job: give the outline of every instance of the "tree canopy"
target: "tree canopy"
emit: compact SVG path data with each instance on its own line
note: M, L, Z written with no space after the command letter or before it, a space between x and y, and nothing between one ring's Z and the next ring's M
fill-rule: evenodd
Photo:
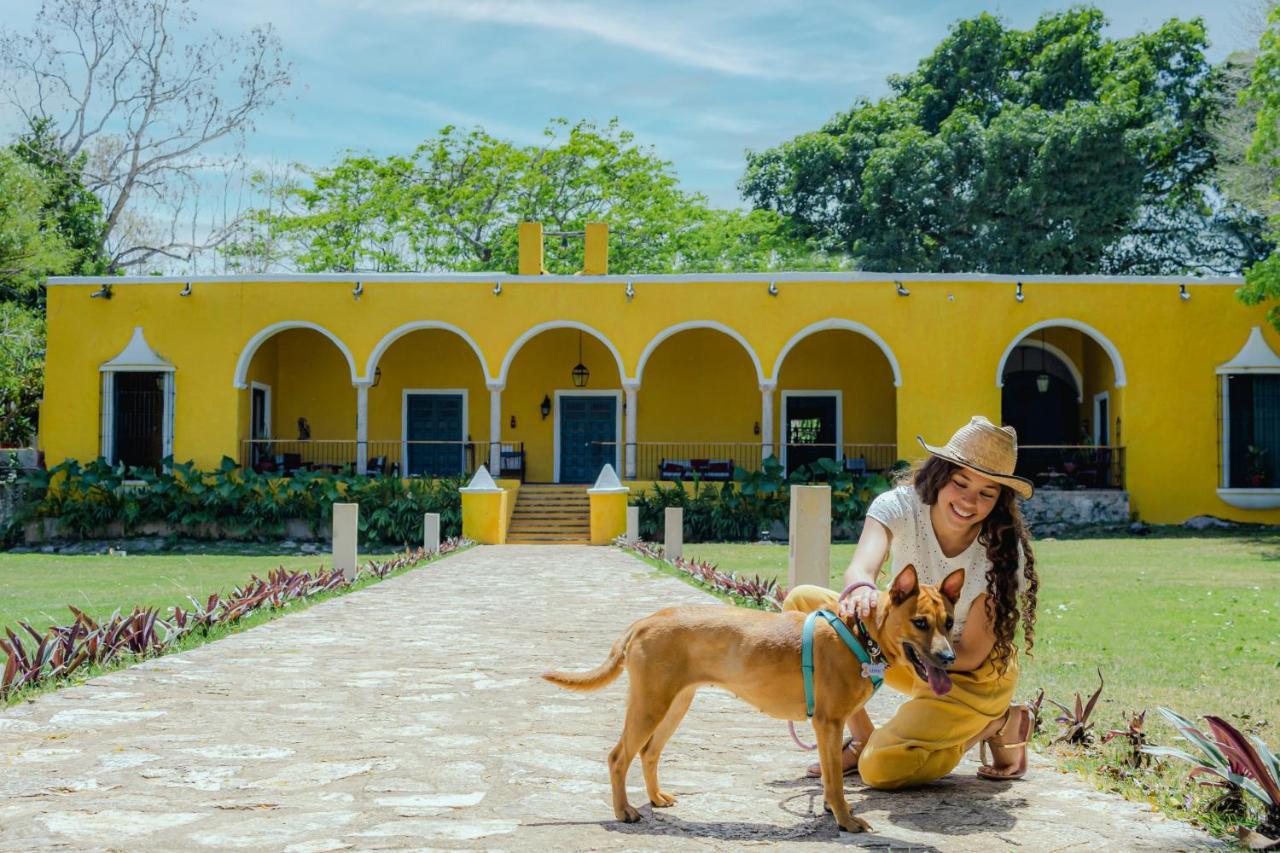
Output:
M582 268L583 241L575 238L589 220L610 224L610 269L620 273L765 269L798 264L823 267L838 265L843 259L813 252L804 242L793 238L784 217L773 211L744 212L712 209L704 196L680 189L672 164L640 144L614 121L604 125L556 120L547 129L542 144L521 146L477 129L447 127L409 153L382 158L352 151L331 168L301 170L293 179L278 181L271 175L259 175L258 185L271 204L250 214L251 227L227 254L239 268L266 268L284 258L302 271L516 270L518 257L517 226L520 221L542 221L551 237L544 253L548 271L571 272Z
M988 13L954 24L944 41L909 74L890 78L892 94L877 101L861 100L819 129L762 152L749 152L740 190L757 207L789 216L800 234L832 250L852 252L867 269L1046 273L1238 271L1260 252L1256 218L1223 200L1211 185L1215 162L1209 126L1215 107L1215 77L1203 54L1207 43L1203 22L1170 20L1155 31L1123 39L1103 38L1104 16L1096 8L1080 7L1042 17L1029 31L1013 30Z

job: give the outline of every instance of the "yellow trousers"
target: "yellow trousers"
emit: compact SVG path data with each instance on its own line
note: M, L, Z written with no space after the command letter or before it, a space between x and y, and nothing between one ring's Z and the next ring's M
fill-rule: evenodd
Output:
M931 782L947 774L958 765L965 751L965 744L980 733L989 723L1003 716L1010 704L1019 672L1015 653L1003 674L998 672L992 656L976 670L965 672L951 671L952 688L945 696L937 696L912 668L905 664L890 666L885 673L885 683L909 697L886 725L877 728L862 750L858 765L860 776L866 784L879 789L894 789ZM783 610L809 612L818 609L836 610L838 593L818 586L802 585L790 591L783 603ZM857 663L851 655L850 665Z

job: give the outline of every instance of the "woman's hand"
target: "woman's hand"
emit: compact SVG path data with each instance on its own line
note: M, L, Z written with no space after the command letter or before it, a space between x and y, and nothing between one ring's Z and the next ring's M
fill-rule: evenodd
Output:
M865 586L860 586L852 591L849 595L840 600L838 614L842 618L856 617L865 620L870 617L878 604L879 594L878 590Z

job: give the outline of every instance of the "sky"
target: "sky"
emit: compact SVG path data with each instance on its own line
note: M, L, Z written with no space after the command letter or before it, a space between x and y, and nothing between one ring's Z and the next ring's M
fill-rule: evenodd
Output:
M747 150L763 150L816 127L857 100L887 94L886 76L910 71L943 37L952 21L988 10L1019 29L1067 3L880 0L793 2L786 0L579 2L572 0L191 0L199 31L240 32L268 22L277 29L295 82L287 97L259 119L244 152L253 164L297 162L312 166L330 165L348 148L384 154L409 151L446 124L484 126L490 133L525 144L537 141L550 118L618 120L675 167L684 189L704 193L716 206L742 206L737 187ZM1246 14L1259 0L1165 0L1158 4L1144 2L1096 2L1111 21L1109 36L1125 36L1154 27L1168 17L1204 16L1212 42L1210 58L1216 61L1247 44ZM36 0L0 0L0 21L13 30L29 29ZM0 131L11 130L12 115L0 117Z

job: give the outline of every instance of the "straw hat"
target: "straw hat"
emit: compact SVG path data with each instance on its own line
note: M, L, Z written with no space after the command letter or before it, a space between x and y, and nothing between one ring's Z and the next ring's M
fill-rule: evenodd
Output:
M973 416L969 423L957 430L945 446L940 448L927 444L921 436L916 436L924 449L933 455L980 474L1011 488L1023 498L1030 498L1034 491L1032 481L1014 474L1017 455L1017 438L1015 429L1011 426L997 427L983 416Z

